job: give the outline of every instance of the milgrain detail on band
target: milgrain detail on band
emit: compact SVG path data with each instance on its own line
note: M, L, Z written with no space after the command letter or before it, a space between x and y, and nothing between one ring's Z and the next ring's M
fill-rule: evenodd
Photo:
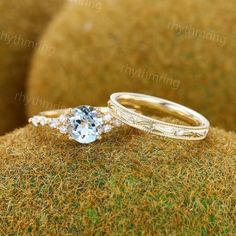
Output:
M147 132L158 135L168 137L180 139L195 140L200 140L206 137L208 130L205 128L181 126L167 123L150 118L144 116L140 114L136 113L131 110L125 109L114 104L111 100L108 102L108 106L112 115L123 122L124 123L144 131Z

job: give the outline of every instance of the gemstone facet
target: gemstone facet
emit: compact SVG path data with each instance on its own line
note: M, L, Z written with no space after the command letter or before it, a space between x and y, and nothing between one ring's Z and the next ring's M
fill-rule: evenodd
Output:
M100 136L102 132L102 124L98 116L97 112L93 107L89 106L80 106L80 107L73 109L72 108L71 114L69 117L70 126L69 131L69 133L72 139L80 143L87 144L96 141Z

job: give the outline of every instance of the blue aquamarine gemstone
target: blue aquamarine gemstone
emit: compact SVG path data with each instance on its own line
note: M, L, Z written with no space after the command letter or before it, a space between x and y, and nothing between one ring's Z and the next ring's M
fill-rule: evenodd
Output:
M95 141L100 137L102 130L102 124L99 119L96 111L93 107L89 106L81 106L72 110L71 115L69 119L70 123L70 130L69 132L72 139L80 143L85 144L91 143Z

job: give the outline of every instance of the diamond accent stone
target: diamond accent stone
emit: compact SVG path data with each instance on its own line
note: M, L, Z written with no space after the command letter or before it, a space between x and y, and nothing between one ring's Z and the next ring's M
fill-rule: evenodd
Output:
M112 130L112 126L110 125L106 125L103 127L103 131L106 133L110 132Z
M61 115L59 118L60 123L64 124L67 120L67 117L65 115Z
M102 124L100 120L97 112L93 107L89 106L81 106L77 108L76 108L71 111L71 115L69 117L70 127L68 131L72 139L80 143L85 144L91 143L97 140L100 136L102 132Z
M59 130L62 134L66 134L67 132L67 127L65 126L61 126L60 128L59 126Z
M104 121L107 122L108 122L112 120L112 116L110 114L106 114L103 118Z
M119 127L123 125L123 123L122 122L118 120L114 120L113 123L113 125Z
M45 125L47 124L47 120L43 117L42 116L39 120L40 125L44 126Z
M34 126L38 126L39 122L39 120L37 116L34 116L31 120L31 121Z
M51 128L58 128L58 127L60 123L58 119L54 118L52 118L49 125L50 125Z

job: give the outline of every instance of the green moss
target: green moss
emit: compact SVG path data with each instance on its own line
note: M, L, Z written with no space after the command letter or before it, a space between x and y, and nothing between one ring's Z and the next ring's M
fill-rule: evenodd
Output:
M86 212L87 212L87 217L88 215L89 221L93 224L91 225L96 225L100 222L98 213L97 213L96 209L88 208Z
M69 140L62 135L48 128L36 128L29 126L0 138L0 228L5 234L21 235L30 233L34 235L42 234L55 235L158 235L235 235L234 201L236 142L236 135L213 127L205 141L181 141L162 138L125 128L115 130L109 134L101 141L88 145L80 145Z

